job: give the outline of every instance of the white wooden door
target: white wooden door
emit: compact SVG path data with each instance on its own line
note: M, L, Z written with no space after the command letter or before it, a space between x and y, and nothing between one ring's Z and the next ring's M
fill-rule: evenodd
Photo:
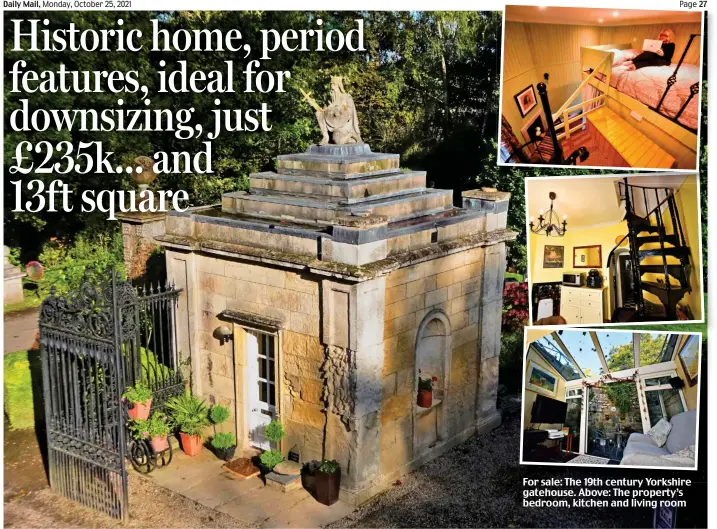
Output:
M275 417L276 401L276 369L275 336L266 334L247 331L247 350L249 401L249 422L250 444L255 447L266 450L272 448L271 443L264 435L264 430L267 424Z

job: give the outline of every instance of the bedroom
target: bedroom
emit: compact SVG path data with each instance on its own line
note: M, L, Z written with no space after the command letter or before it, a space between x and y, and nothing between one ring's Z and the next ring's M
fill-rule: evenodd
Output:
M637 169L695 169L697 161L700 114L701 61L703 24L701 12L687 12L520 6L506 6L504 27L501 106L502 117L499 156L500 164L528 164L579 165L587 167L621 167ZM667 81L674 75L676 82L670 85Z
M522 462L580 465L606 465L695 468L695 448L697 436L697 411L699 400L699 374L701 341L699 334L604 330L538 329L526 329L526 351L524 371Z

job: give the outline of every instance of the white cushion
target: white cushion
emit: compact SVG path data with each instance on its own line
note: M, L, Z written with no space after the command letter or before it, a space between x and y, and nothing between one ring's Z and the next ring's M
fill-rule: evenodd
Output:
M648 435L652 437L654 442L656 446L661 447L666 443L667 439L672 428L672 424L663 417L659 422L648 431Z

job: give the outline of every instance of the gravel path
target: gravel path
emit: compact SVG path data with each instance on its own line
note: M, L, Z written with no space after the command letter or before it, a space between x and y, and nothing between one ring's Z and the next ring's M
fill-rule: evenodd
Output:
M4 509L4 527L9 528L69 528L73 527L94 528L222 528L253 527L223 513L213 510L159 486L144 478L130 473L129 501L130 507L130 520L125 523L84 507L45 488L5 502Z
M530 509L522 507L522 478L577 477L594 476L600 473L594 469L518 466L520 410L513 408L500 427L485 435L472 438L402 479L400 484L365 504L349 516L334 523L331 527L652 527L652 509L558 509L550 508Z

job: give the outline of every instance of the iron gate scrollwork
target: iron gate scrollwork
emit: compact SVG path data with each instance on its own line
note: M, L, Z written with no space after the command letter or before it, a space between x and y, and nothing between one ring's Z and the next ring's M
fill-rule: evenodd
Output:
M39 321L50 485L52 489L71 499L116 518L126 518L128 514L127 472L125 466L128 439L126 406L121 397L127 387L141 380L153 390L157 409L161 409L168 398L183 391L184 386L176 340L176 304L181 291L168 286L138 291L112 271L108 282L97 286L85 281L78 291L66 296L57 296L53 290L42 304Z

